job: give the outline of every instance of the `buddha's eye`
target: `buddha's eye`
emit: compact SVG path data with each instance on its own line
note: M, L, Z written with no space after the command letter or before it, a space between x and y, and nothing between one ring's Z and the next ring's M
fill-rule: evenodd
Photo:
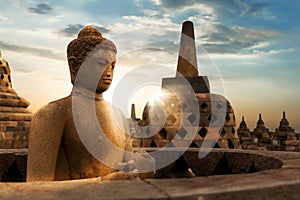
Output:
M106 60L103 59L99 60L98 59L97 64L99 64L101 66L106 66L110 63Z
M114 70L116 63L116 62L115 61L111 63L112 70L113 68Z

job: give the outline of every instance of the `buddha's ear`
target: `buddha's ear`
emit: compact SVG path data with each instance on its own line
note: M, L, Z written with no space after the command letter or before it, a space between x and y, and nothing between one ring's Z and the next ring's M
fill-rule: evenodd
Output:
M70 72L73 73L77 73L78 69L78 65L77 58L73 56L70 56L68 59L69 66L70 68Z

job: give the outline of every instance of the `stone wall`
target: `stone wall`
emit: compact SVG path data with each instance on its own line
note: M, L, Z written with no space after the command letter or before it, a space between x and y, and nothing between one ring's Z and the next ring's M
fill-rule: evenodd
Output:
M29 102L23 98L18 95L16 91L12 88L11 75L10 68L8 62L1 57L1 51L0 54L0 149L28 148L29 132L30 122L32 117L32 113L26 108L29 106Z

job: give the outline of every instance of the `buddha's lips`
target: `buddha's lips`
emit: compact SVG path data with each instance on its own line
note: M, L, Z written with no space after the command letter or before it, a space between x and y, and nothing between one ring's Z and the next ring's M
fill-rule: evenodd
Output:
M106 84L110 84L112 81L112 79L103 79L103 82Z

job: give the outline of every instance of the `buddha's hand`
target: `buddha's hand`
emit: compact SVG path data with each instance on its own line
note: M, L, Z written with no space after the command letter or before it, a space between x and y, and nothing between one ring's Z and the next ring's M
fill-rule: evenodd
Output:
M123 171L118 171L120 172L115 172L102 177L101 180L105 181L110 180L139 180L139 178L136 174L121 172Z

